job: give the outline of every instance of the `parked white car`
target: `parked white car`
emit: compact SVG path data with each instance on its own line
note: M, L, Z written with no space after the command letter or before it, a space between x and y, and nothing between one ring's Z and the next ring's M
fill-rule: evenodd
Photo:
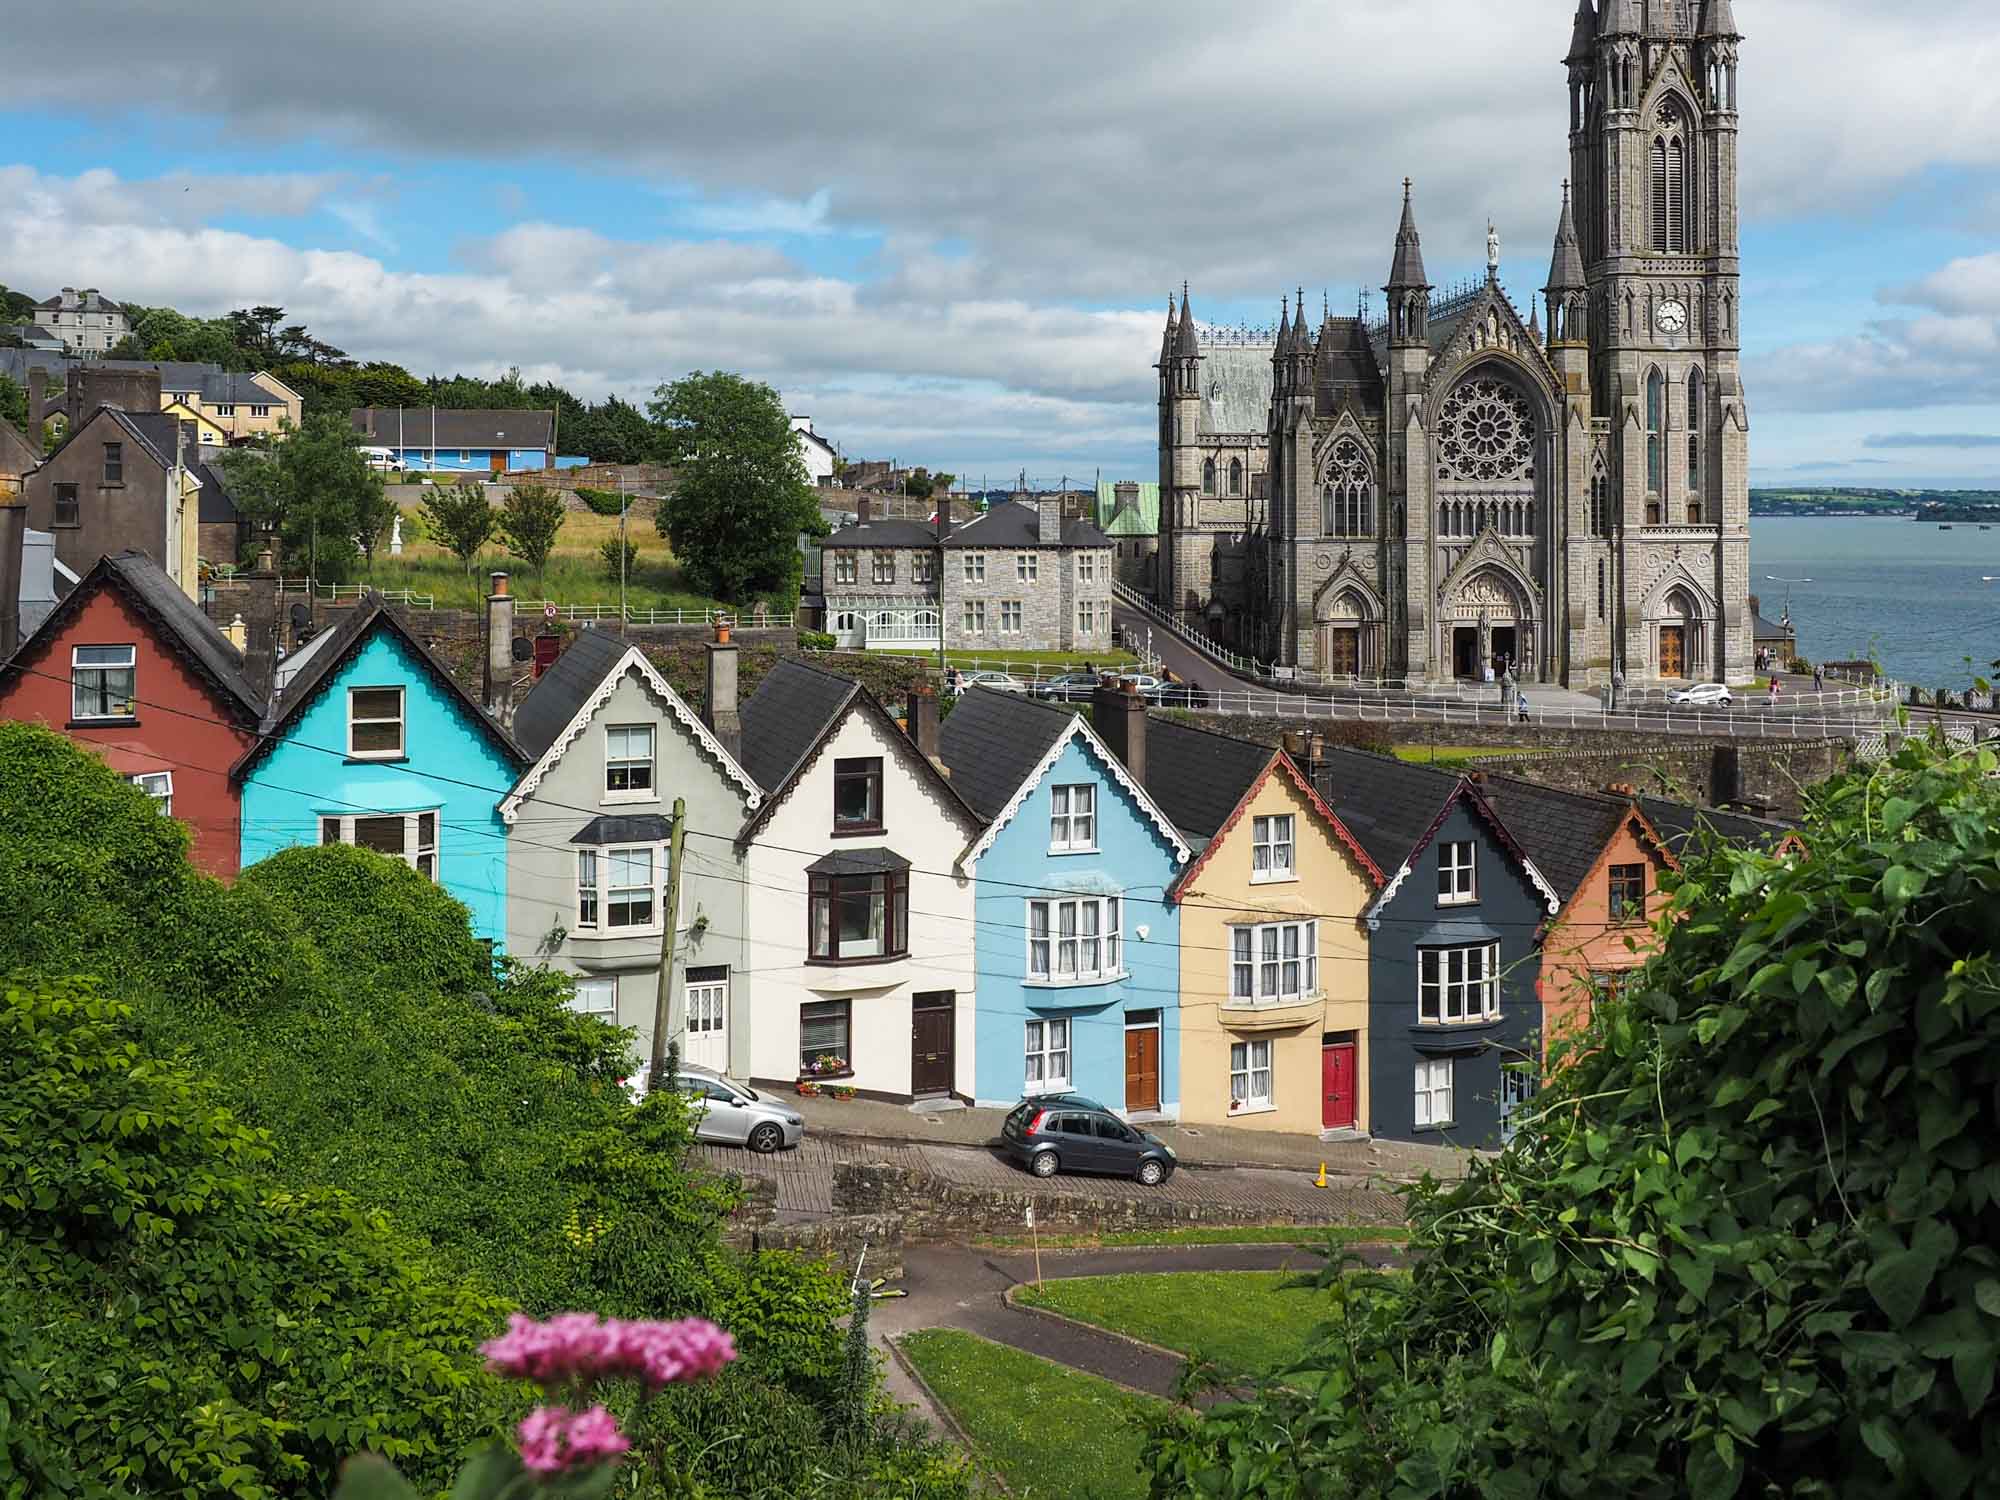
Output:
M1730 706L1733 702L1732 694L1725 684L1712 682L1696 684L1690 687L1670 692L1667 700L1670 705L1681 706Z
M798 1145L805 1131L803 1116L789 1106L721 1073L686 1063L675 1077L675 1086L689 1098L697 1114L696 1135L699 1140L742 1145L761 1155ZM642 1064L624 1083L634 1103L644 1098L650 1087L650 1066Z
M1027 693L1027 687L1025 683L1007 673L996 670L983 670L960 674L959 687L962 692L979 686L997 691L1012 693Z

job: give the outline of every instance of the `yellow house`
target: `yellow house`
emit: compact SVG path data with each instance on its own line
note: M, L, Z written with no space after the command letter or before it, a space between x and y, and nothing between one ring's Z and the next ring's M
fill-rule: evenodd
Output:
M184 423L192 424L198 431L198 442L203 445L219 447L226 446L228 439L222 429L192 406L179 399L163 399L162 413L176 417Z
M1182 1121L1314 1134L1335 1130L1367 1131L1369 947L1362 916L1384 881L1382 873L1285 752L1157 718L1146 729L1145 786L1200 852L1173 888L1181 913L1180 1029Z
M160 363L162 409L186 408L187 418L201 423L203 443L226 444L297 429L302 422L303 402L300 394L268 372L222 372L213 365L167 361Z

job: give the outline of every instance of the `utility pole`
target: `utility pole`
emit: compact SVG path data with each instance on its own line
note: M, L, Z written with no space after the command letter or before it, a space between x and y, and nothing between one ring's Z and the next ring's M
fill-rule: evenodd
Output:
M630 497L625 490L626 479L620 475L620 497L621 501L619 538L620 632L627 628L626 601L626 579L628 555L626 536L627 519Z
M678 918L685 821L685 798L676 798L673 805L668 860L668 885L664 910L661 914L662 936L654 1022L648 1070L648 1090L663 1086L662 1075L668 1048L668 1034Z

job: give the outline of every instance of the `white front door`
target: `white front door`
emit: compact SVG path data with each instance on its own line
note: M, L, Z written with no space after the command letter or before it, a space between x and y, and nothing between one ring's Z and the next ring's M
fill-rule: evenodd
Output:
M684 1052L685 1062L721 1072L728 1070L727 1015L727 981L716 983L689 984L686 991L686 1019Z

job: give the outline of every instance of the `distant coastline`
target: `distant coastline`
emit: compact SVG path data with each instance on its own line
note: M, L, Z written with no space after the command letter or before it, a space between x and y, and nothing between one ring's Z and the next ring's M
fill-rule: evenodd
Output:
M2000 523L2000 491L1818 487L1752 489L1749 494L1750 516L1802 516L1832 518L1899 518L1943 522Z

